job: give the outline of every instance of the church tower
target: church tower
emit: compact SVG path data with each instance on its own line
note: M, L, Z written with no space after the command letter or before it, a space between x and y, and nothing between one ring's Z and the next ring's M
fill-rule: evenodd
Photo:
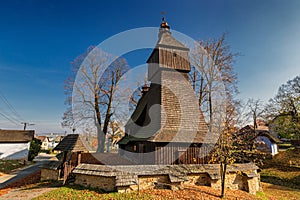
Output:
M119 153L139 164L156 164L205 163L205 157L198 157L199 154L204 154L202 146L205 136L208 131L207 124L205 123L203 115L197 103L195 103L195 95L188 79L188 74L190 70L189 49L173 37L170 30L170 27L164 19L159 28L158 40L155 47L147 61L148 65L148 81L151 83L149 88L145 88L142 96L138 103L134 112L125 127L125 135L119 142ZM153 154L144 155L141 153L148 153L153 151Z
M176 70L179 72L188 73L190 70L189 53L189 49L182 44L174 38L171 34L170 27L164 19L160 26L158 38L158 41L155 48L150 56L147 61L148 65L148 80L151 81L153 80L155 75L159 70L164 68Z

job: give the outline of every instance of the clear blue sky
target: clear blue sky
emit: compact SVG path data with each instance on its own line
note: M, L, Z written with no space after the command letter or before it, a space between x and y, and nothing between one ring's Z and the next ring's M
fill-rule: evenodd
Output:
M61 118L65 109L64 102L65 98L63 84L69 73L70 63L75 57L85 51L88 46L97 44L109 37L120 32L134 28L159 26L161 19L161 11L165 10L166 18L172 29L182 32L197 40L220 36L224 32L228 32L228 41L233 51L241 53L234 66L239 78L239 89L241 93L241 98L259 98L266 101L274 95L281 84L300 74L300 11L300 1L296 0L209 0L205 1L197 0L152 0L147 1L135 0L118 1L114 0L106 1L69 1L9 0L0 2L0 90L23 118L27 121L36 124L33 128L40 132L62 132L60 125ZM0 128L23 128L13 124L0 116ZM10 113L5 104L0 101L0 112ZM136 61L128 60L129 64Z

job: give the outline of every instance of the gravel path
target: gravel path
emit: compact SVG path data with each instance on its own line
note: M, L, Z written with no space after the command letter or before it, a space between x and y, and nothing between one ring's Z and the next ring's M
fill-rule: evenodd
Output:
M56 184L52 184L52 185L38 187L18 188L9 190L9 191L7 194L0 196L0 200L8 199L11 200L27 200L32 199L41 195L44 193L50 192L50 191L55 189L59 187L60 186Z

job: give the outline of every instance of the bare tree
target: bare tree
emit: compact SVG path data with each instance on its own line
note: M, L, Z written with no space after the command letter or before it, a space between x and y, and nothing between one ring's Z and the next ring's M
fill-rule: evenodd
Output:
M248 115L251 116L252 119L254 132L255 132L258 126L257 124L257 120L260 118L262 118L265 111L263 103L260 99L252 99L252 98L247 101L247 106L249 110Z
M234 59L240 54L231 52L230 46L225 41L226 34L224 34L219 38L213 39L209 39L205 41L200 41L195 49L191 50L191 61L192 69L189 75L192 86L198 98L198 103L208 118L208 122L210 131L212 133L219 132L219 139L214 149L211 153L211 162L220 164L221 183L222 189L221 196L224 197L225 187L225 178L227 171L227 165L231 164L235 161L234 152L236 148L235 144L238 137L234 137L237 131L237 125L240 124L241 117L240 108L240 102L234 99L235 95L238 93L237 88L237 76L233 69Z
M77 57L72 63L72 73L65 82L66 103L68 106L67 111L64 113L62 125L76 130L79 126L82 129L93 128L97 134L98 144L97 152L104 152L105 141L109 123L114 112L113 101L115 100L114 95L119 80L128 68L128 66L125 59L115 57L95 47L89 47L85 53Z
M237 78L236 74L233 69L234 58L240 54L236 53L232 53L230 47L225 40L226 34L223 34L220 38L214 39L209 39L205 41L201 41L197 44L196 48L191 51L191 61L192 69L189 75L192 85L198 97L198 102L204 113L208 113L209 123L211 123L213 119L213 104L214 98L218 98L218 94L214 94L219 91L222 86L226 93L234 95L237 91Z

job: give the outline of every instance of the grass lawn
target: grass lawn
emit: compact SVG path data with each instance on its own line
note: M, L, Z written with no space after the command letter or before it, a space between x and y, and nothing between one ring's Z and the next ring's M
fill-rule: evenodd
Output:
M289 150L282 152L281 152L277 155L271 160L266 161L266 165L262 167L261 178L262 181L274 184L293 188L298 189L300 189L300 149L289 149Z
M12 171L21 167L24 167L24 161L22 160L0 160L0 173L10 173Z
M42 195L36 198L33 199L36 200L46 200L61 199L59 200L80 199L84 200L87 199L91 200L102 199L112 199L125 200L130 199L134 200L143 199L156 199L150 196L152 195L146 195L142 194L140 195L136 192L128 193L124 194L118 193L104 193L96 189L89 189L79 186L64 186L59 188Z
M282 186L280 186L268 183L262 183L263 191L264 192L258 192L256 196L260 199L263 200L299 200L300 198L300 190L290 188Z
M124 194L120 193L103 193L97 190L89 189L79 186L66 186L51 191L33 199L36 200L49 200L58 199L62 200L73 199L92 199L99 199L103 200L108 199L113 200L111 199L125 200L129 199L134 200L145 199L161 199L159 200L168 199L209 199L216 200L220 199L219 197L220 191L212 189L208 187L202 186L197 187L197 189L193 190L188 189L175 191L167 190L159 189L161 190L144 190L139 193L137 192L128 193ZM249 200L300 200L300 190L293 189L281 186L271 184L267 183L262 183L263 188L263 192L258 192L256 196L247 193L242 191L233 191L227 190L225 200L234 200L238 199Z

